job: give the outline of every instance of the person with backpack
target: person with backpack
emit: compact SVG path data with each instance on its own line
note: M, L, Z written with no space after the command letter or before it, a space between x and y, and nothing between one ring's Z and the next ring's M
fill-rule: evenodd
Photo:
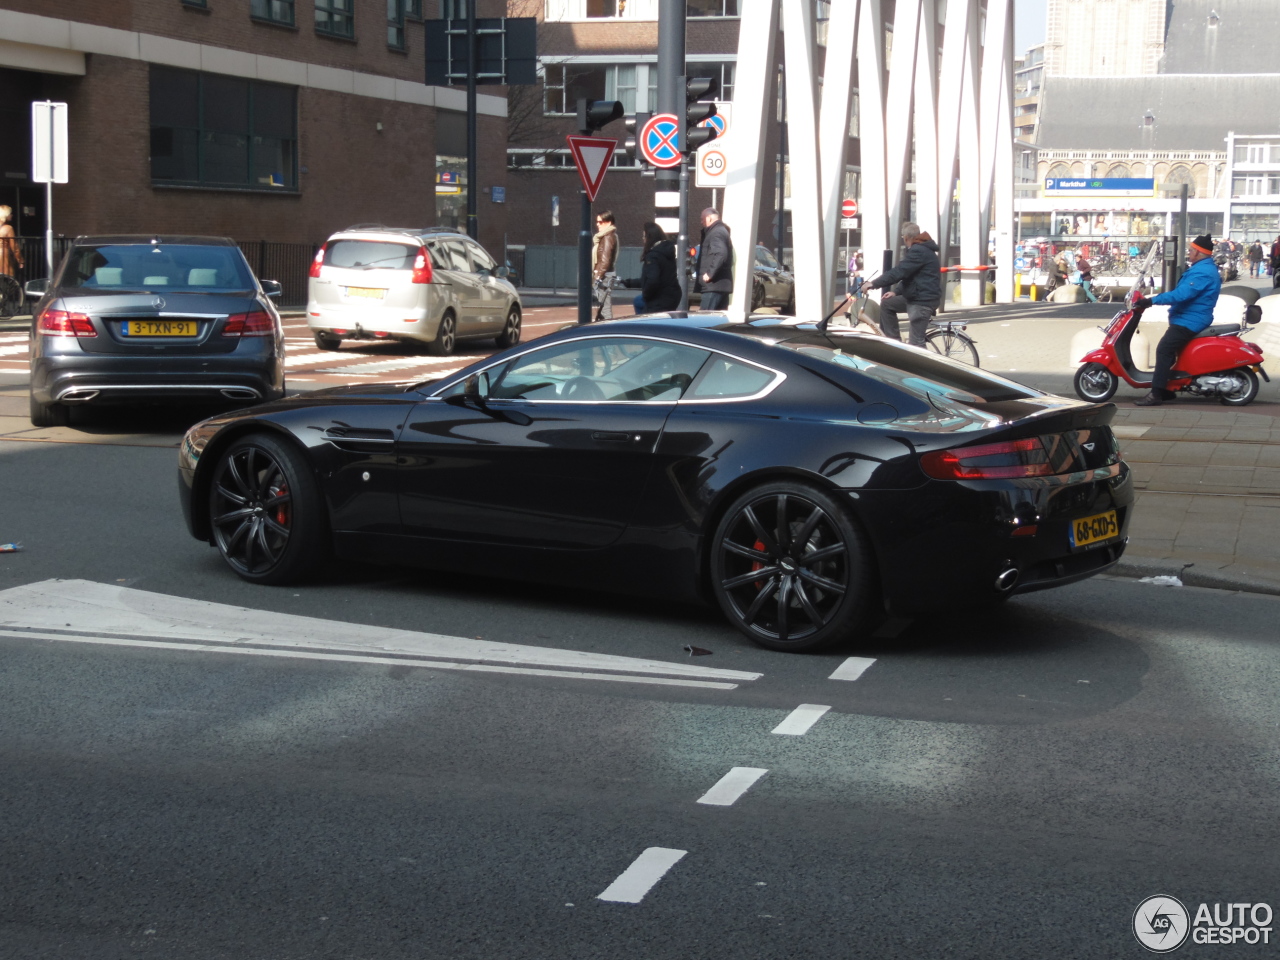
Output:
M652 313L674 310L680 306L681 294L677 273L674 241L667 238L663 230L651 221L643 224L642 268L640 278L626 279L623 285L629 288L639 288L641 292L633 299L633 307L636 314Z

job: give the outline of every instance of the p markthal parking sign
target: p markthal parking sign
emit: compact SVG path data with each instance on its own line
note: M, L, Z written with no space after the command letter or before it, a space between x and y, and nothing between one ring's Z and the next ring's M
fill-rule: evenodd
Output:
M1155 180L1151 178L1046 178L1043 193L1047 196L1110 196L1151 197L1155 195Z

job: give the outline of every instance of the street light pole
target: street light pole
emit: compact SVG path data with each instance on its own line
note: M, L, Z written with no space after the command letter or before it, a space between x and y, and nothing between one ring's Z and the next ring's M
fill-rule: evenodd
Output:
M467 75L466 98L467 148L467 194L466 233L478 242L478 166L477 95L477 35L476 0L466 0L467 30Z

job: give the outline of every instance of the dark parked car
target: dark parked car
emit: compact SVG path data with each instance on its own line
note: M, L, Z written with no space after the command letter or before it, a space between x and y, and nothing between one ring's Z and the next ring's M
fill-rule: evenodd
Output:
M243 403L275 399L284 393L284 339L279 315L270 300L281 292L278 282L257 280L234 241L224 238L175 236L78 237L50 280L29 281L27 295L40 298L34 306L30 368L30 414L33 425L49 426L67 423L70 405L165 400L186 400Z
M782 314L795 315L795 285L794 274L774 257L773 253L762 245L756 244L753 268L751 310L756 311L762 307L777 308ZM701 303L701 293L695 290L696 246L687 262L690 303L695 306Z
M717 313L615 321L568 329L488 358L448 378L419 384L371 384L325 390L205 421L189 430L179 452L182 502L191 534L215 544L233 570L249 581L278 584L304 577L328 554L691 600L709 598L751 639L774 649L812 649L864 630L887 612L901 616L1003 600L1013 594L1071 583L1110 568L1122 555L1134 495L1109 424L1116 408L1052 396L904 344L773 316L735 324Z

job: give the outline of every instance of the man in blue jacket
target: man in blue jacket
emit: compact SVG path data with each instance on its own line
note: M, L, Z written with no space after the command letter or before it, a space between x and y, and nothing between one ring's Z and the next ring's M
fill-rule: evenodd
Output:
M1151 391L1135 403L1141 406L1153 406L1175 398L1175 394L1167 389L1168 380L1182 349L1212 323L1214 311L1221 287L1221 278L1212 257L1214 246L1211 236L1202 235L1189 244L1189 266L1174 289L1160 294L1153 298L1141 298L1134 305L1143 309L1153 304L1169 306L1169 327L1158 343Z

